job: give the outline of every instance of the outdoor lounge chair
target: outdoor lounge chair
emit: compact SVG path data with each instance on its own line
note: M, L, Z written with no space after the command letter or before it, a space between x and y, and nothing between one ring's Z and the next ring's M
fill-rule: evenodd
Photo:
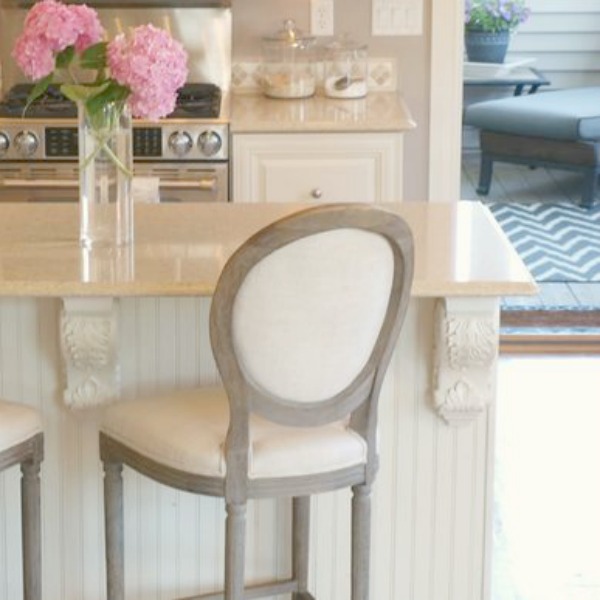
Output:
M491 185L493 165L495 161L578 171L583 175L581 206L590 207L595 199L600 171L600 87L586 87L547 92L482 102L471 105L465 109L464 123L480 128L481 165L477 193L487 195Z

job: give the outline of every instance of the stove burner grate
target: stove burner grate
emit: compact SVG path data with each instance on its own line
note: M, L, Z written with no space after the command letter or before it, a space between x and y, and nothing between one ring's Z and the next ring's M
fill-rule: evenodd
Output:
M34 84L17 84L9 90L5 98L0 104L0 117L19 118L23 117L34 118L51 118L76 117L77 113L76 106L62 94L57 86L53 85L49 86L45 93L40 97L25 110L28 96Z
M0 103L0 117L7 118L73 118L77 116L76 105L62 94L57 85L51 85L43 96L39 98L28 107L27 111L23 114L33 84L17 84L9 90L5 97ZM187 83L179 92L175 110L167 118L212 119L219 117L221 101L221 91L219 87L210 83Z
M166 118L216 118L219 116L221 103L221 91L219 87L214 84L208 83L190 83L184 85L178 93L178 97L175 110Z

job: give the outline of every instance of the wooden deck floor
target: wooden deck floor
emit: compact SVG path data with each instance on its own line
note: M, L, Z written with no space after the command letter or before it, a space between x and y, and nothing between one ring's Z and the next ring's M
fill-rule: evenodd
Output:
M600 283L540 283L540 292L537 296L509 297L502 302L502 327L598 328L600 331ZM531 169L525 166L510 165L499 163L495 164L493 182L488 196L479 196L476 191L479 172L479 152L466 150L463 154L462 166L461 195L462 199L510 202L567 201L578 203L580 199L580 190L581 178L576 174L562 171L539 168Z

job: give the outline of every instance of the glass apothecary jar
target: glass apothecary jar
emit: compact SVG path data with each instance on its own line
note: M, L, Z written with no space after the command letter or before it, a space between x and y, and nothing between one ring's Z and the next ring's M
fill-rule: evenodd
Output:
M263 38L262 88L265 95L274 98L292 99L310 97L315 93L316 83L316 57L315 38L305 36L296 26L292 19L284 20L283 29L271 36Z
M347 36L343 36L328 44L325 50L324 81L323 87L325 95L332 98L360 98L366 96L368 91L368 49L366 45L360 44L352 40Z

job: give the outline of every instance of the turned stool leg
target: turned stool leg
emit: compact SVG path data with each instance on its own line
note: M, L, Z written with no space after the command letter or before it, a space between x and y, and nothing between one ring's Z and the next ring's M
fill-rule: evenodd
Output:
M41 600L41 518L40 495L40 460L34 459L21 464L22 477L21 482L22 526L23 579L25 600Z
M123 528L123 494L122 465L118 463L104 462L104 473L105 532L107 581L107 600L124 600L124 551Z
M244 596L245 545L246 509L246 503L226 504L227 513L226 522L226 538L225 559L226 563L225 572L225 600L243 600Z
M293 498L292 514L292 547L293 579L297 581L298 587L298 591L292 595L292 600L301 600L307 597L308 585L309 536L310 534L310 497L307 496Z
M361 485L352 487L353 494L352 504L352 600L368 600L369 596L370 560L370 537L371 503L370 499L371 489L369 485Z

